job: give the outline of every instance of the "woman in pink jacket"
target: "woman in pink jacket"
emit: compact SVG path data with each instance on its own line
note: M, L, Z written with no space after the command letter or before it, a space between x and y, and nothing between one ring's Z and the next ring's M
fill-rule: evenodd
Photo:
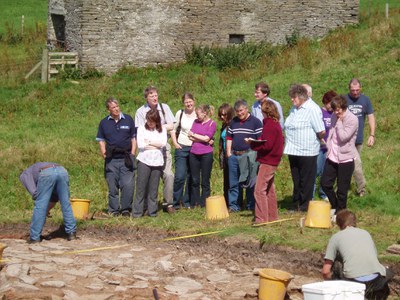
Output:
M327 142L328 151L323 173L321 179L321 186L336 213L341 210L347 208L347 195L350 187L351 179L354 169L354 161L358 157L355 144L358 128L358 119L351 111L347 110L347 100L341 95L333 98L331 104L333 111L331 122L331 126ZM334 188L335 181L337 184L336 192Z

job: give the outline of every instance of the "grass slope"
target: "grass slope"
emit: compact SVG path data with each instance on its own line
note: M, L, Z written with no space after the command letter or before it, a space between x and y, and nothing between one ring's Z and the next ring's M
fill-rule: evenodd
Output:
M361 226L371 231L375 237L380 252L389 245L400 240L400 208L398 204L400 175L399 126L397 114L399 93L397 88L400 75L400 11L392 11L390 20L386 20L378 16L364 19L360 25L337 30L320 41L313 41L300 39L295 47L281 49L274 57L266 58L250 69L219 71L211 67L202 68L185 64L172 65L167 67L135 69L125 68L113 76L75 82L58 79L46 85L40 83L38 75L26 82L19 79L27 72L10 68L9 72L0 76L0 100L2 104L0 134L0 201L0 222L29 222L33 205L28 195L18 180L19 172L30 164L39 161L55 161L64 165L69 171L71 179L71 197L92 199L91 210L104 210L107 206L107 188L103 175L103 164L95 138L99 121L107 114L103 102L111 95L120 100L123 112L133 115L144 102L142 92L147 85L153 84L159 88L160 100L169 104L175 113L180 107L180 97L186 91L194 92L198 104L209 103L217 107L224 102L233 103L239 96L252 103L254 84L262 80L267 81L272 89L271 97L280 101L286 116L292 104L287 94L290 83L305 82L313 86L315 102L320 103L323 94L331 88L342 94L347 92L347 84L351 77L359 77L363 82L365 94L371 97L374 106L377 122L376 145L363 151L364 172L367 179L368 195L361 199L354 195L354 186L349 195L349 207L357 212ZM250 227L251 215L247 212L234 215L227 220L212 222L204 222L204 210L183 211L173 216L162 214L156 219L145 218L138 220L115 219L106 221L93 221L101 226L116 225L148 226L162 228L177 234L224 229L224 235L242 233L255 236L265 243L274 243L321 251L334 230L305 229L299 234L298 220L302 215L289 215L286 210L291 198L292 185L288 161L285 156L276 175L276 186L282 218L294 218L293 220L255 229ZM212 195L222 194L222 174L215 159L212 177ZM41 53L30 53L31 48L24 42L13 46L29 59ZM55 214L54 221L61 222L59 209ZM0 51L11 48L3 43L0 47ZM10 65L4 59L0 65ZM84 221L79 226L87 226Z

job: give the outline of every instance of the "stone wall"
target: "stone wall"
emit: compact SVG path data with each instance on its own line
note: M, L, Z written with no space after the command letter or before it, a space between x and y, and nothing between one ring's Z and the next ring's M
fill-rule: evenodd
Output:
M276 44L285 42L285 37L292 35L295 30L302 36L313 37L321 37L337 27L358 22L359 0L332 0L328 1L312 0L147 0L63 0L65 9L66 31L66 46L69 51L79 51L82 67L93 67L111 74L124 65L143 66L160 64L184 60L184 50L194 44L227 46L234 34L246 41L266 41ZM61 0L50 0L49 8L52 1L63 1Z

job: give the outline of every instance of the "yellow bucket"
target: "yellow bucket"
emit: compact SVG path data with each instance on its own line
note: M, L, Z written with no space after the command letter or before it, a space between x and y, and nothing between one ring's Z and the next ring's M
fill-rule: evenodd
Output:
M305 226L309 227L324 228L331 228L330 209L331 207L329 202L325 201L310 201L309 204L306 218L305 222Z
M6 245L2 243L0 243L0 264L2 261L2 255L5 248L7 248L7 245Z
M76 219L87 219L88 217L89 210L90 200L86 199L70 199L71 203L73 214Z
M207 219L213 220L222 219L229 217L229 215L224 196L211 196L206 199L206 215Z
M259 284L258 299L263 300L281 300L285 299L286 289L288 285L293 278L293 275L284 271L272 269L261 269L259 272L260 279L259 280Z

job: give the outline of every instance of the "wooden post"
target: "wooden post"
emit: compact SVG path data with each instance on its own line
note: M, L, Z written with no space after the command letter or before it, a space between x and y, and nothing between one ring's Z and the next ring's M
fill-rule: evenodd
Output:
M48 60L48 49L43 49L42 62L42 70L41 77L42 83L47 83L48 81L48 76L49 72L48 67L49 67Z
M22 15L21 24L21 34L23 37L24 33L24 15Z
M389 17L389 4L387 0L385 7L385 11L386 19L390 18Z

